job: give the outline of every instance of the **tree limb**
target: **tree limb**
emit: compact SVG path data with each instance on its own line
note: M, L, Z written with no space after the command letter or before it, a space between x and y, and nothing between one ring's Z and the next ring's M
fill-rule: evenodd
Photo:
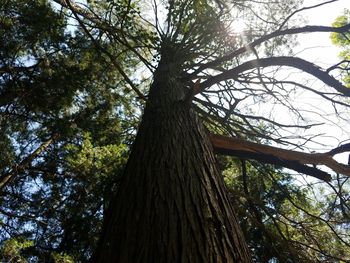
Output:
M350 176L350 167L346 165L339 163L332 158L331 152L323 153L306 153L297 151L282 149L276 147L264 145L243 140L214 134L210 134L209 136L215 151L219 153L241 157L249 158L268 163L282 166L326 181L330 181L331 177L329 174L317 168L306 165L306 164L317 165L324 165L336 172L345 175Z
M122 68L118 63L110 52L109 52L99 44L91 34L84 24L82 20L79 17L75 7L69 0L65 0L66 5L69 7L72 12L74 16L85 33L91 40L97 49L98 50L107 55L113 65L129 85L134 92L138 95L140 99L146 101L145 97L142 93L134 84Z
M350 152L350 143L346 143L348 144L345 144L333 149L326 154L328 154L333 156L337 154L346 152Z
M331 3L339 1L337 0L331 0L329 1L328 1L316 4L311 6L307 6L294 11L288 16L285 19L281 24L279 27L279 29L280 31L283 27L290 19L292 17L296 14L306 10L312 9Z
M252 50L252 48L257 46L273 38L286 35L290 35L306 33L327 32L343 33L350 30L350 23L341 27L319 26L307 26L295 28L291 28L283 30L278 30L271 33L263 36L244 46L213 61L207 63L201 66L196 70L190 74L190 77L195 76L204 69L216 67L222 63L230 60L248 51Z
M305 33L328 32L343 33L350 30L350 23L341 27L317 26L306 26L298 28L293 28L282 30L278 30L271 33L263 36L252 42L244 46L213 61L207 63L199 67L199 68L189 75L189 78L193 78L197 76L197 74L205 69L210 68L214 68L222 63L230 60L244 53L244 52L251 51L253 47L256 47L264 42L276 37L287 35L291 35L296 34Z
M44 151L52 144L54 140L58 138L59 134L54 134L50 139L44 142L34 151L19 163L20 164L15 164L9 172L4 174L0 176L0 191L19 173L17 172L23 171L38 155Z
M218 75L212 77L202 83L201 84L201 91L221 81L237 78L239 74L245 71L257 68L275 66L284 66L293 67L301 70L317 78L326 84L332 87L341 93L345 95L350 97L350 89L343 85L343 84L316 65L310 62L300 58L284 56L276 57L257 59L251 60L244 63L230 70L228 70Z

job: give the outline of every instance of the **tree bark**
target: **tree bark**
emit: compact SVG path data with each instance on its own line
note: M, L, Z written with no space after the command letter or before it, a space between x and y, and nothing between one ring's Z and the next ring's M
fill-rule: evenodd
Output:
M158 262L170 263L175 262L191 263L230 262L251 262L250 254L227 195L223 180L217 169L212 147L205 130L190 107L183 87L177 78L176 71L170 67L171 63L162 59L155 75L143 117L119 190L110 205L110 211L93 262L153 263Z

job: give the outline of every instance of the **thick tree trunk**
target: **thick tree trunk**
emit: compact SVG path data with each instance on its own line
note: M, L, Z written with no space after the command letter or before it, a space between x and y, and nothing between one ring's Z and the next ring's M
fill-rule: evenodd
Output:
M251 262L248 249L227 196L222 178L215 165L215 159L211 145L204 129L186 102L183 88L172 72L167 63L161 63L155 75L141 125L129 159L120 189L113 201L101 240L93 261L103 263L113 262L130 263L139 263L206 262Z

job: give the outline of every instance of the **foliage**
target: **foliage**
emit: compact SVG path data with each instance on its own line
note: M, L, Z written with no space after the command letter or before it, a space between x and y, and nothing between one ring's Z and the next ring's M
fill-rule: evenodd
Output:
M350 251L346 244L348 236L347 226L348 222L348 210L337 199L347 198L348 194L346 189L343 196L335 194L328 195L326 200L311 198L316 187L302 188L294 183L292 176L275 167L268 166L253 162L246 162L246 172L242 174L242 166L240 160L235 160L233 165L231 161L226 164L226 168L223 173L233 195L241 198L234 198L233 201L249 244L252 249L255 262L265 262L275 258L279 262L307 262L311 260L319 262L332 258L339 260L346 258ZM340 228L336 232L334 228Z
M21 247L13 245L18 243L17 237L32 242L32 246L26 249L23 257L35 257L38 261L69 262L76 261L89 256L98 236L105 207L111 194L115 188L127 155L127 145L132 139L138 116L134 111L132 99L125 91L125 86L118 73L112 70L106 72L107 63L94 48L94 44L74 27L70 26L65 14L56 9L46 1L22 1L6 1L0 5L2 23L6 23L7 27L1 27L1 69L0 104L1 114L0 125L1 137L0 144L5 153L0 156L1 174L13 171L14 164L26 160L37 146L50 138L56 138L25 170L21 170L2 193L0 214L2 222L1 237L6 249L11 243L19 255Z
M342 48L342 52L338 55L342 58L343 58L343 63L337 66L344 68L343 69L347 71L346 72L343 77L344 80L347 84L349 88L350 78L349 70L350 52L350 32L346 32L342 34L336 33L332 33L331 35L331 39L334 44ZM333 26L342 26L348 24L350 20L350 10L346 9L343 15L339 16L333 24Z
M21 256L21 250L28 248L33 246L33 242L28 240L10 239L3 243L3 244L1 248L2 261L11 262L26 262L25 258Z

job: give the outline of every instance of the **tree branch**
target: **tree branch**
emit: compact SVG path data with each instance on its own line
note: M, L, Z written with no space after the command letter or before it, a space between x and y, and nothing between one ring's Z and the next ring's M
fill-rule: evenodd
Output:
M18 164L15 164L9 172L4 174L0 176L0 192L18 173L18 172L22 171L40 154L44 151L52 144L54 140L58 138L59 134L54 134L50 139L44 142L34 151L28 156L24 159Z
M87 9L82 8L72 0L52 0L55 2L65 8L69 9L77 20L77 15L78 15L91 22L95 24L95 27L109 33L115 39L121 44L133 52L150 71L154 70L153 65L146 60L136 49L135 47L131 45L125 37L124 32L116 27L112 26L107 22L103 20L97 15L91 11L87 11ZM130 41L136 43L139 39L139 38L130 36ZM79 20L77 21L81 24ZM118 36L124 36L123 37Z
M113 65L129 85L134 92L138 95L140 99L146 101L145 97L142 93L134 84L122 68L118 63L110 52L109 52L99 44L91 34L84 24L82 20L79 17L75 7L74 6L69 0L65 0L67 7L69 7L79 24L82 28L85 33L91 40L95 46L97 50L98 50L107 55Z
M350 23L341 27L317 26L308 26L297 28L293 28L282 30L278 30L271 33L263 36L256 40L244 46L213 61L207 63L199 67L199 68L189 75L189 78L196 78L197 74L205 69L210 68L214 68L222 63L230 60L244 53L244 52L251 51L253 47L256 47L264 42L276 37L287 35L291 35L296 34L305 33L328 32L343 33L350 30Z
M216 152L229 155L254 159L263 162L282 166L326 181L330 181L331 177L328 173L314 167L311 167L305 164L318 165L324 165L336 172L345 175L350 176L350 166L339 163L332 158L332 154L330 152L324 153L307 153L296 151L283 149L251 142L235 138L231 138L220 135L210 134L210 139Z
M293 12L288 16L287 17L281 24L279 28L280 31L283 27L288 21L288 20L296 14L303 11L316 8L317 7L318 7L331 3L339 1L337 0L332 0L328 1L314 5L301 8L301 9L296 10Z
M333 156L337 154L346 152L350 152L350 143L346 143L348 144L345 144L333 149L326 154L328 154Z
M228 70L218 75L212 77L202 83L201 84L201 91L221 81L237 78L239 74L245 71L257 68L275 66L284 66L293 67L301 70L317 78L326 84L332 87L341 93L345 95L350 97L350 89L343 85L343 84L316 65L310 62L300 58L294 57L282 56L280 57L276 57L257 59L248 61L230 70Z

